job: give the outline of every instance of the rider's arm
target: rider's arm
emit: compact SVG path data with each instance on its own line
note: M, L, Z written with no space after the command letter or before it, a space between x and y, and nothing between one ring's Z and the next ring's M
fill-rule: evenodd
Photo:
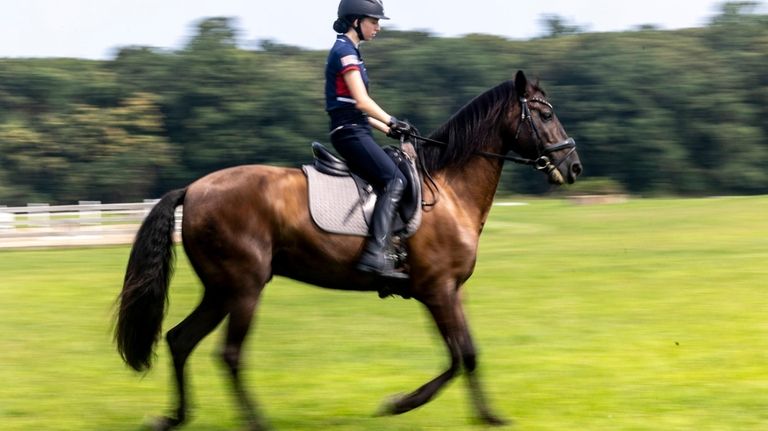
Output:
M387 133L389 132L390 128L388 125L382 122L381 121L369 116L368 118L369 122L370 125L376 129L386 134Z
M388 123L391 121L391 116L384 111L369 95L365 86L361 75L359 71L352 69L343 75L346 84L350 92L352 97L356 102L356 108L368 115L370 124L377 129L385 133L389 131Z

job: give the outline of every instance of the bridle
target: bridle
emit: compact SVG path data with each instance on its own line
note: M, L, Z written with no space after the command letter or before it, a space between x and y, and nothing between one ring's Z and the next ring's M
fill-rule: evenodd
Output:
M575 151L576 145L575 140L569 137L565 140L549 146L545 146L533 119L531 111L529 107L529 101L543 104L554 110L553 106L545 100L537 97L529 99L522 97L519 99L521 106L521 119L517 127L515 134L514 139L518 141L522 128L523 124L528 124L530 129L536 140L537 152L537 157L533 159L523 157L480 151L476 151L475 154L485 157L498 159L531 166L540 171L549 174L556 169ZM410 137L432 144L447 147L448 143L410 133ZM549 156L553 153L565 149L571 149L560 161L555 164Z
M521 105L521 117L514 136L516 142L519 138L523 124L527 123L536 141L537 155L535 159L483 151L475 151L474 154L489 158L498 159L531 166L549 176L560 175L557 170L560 166L576 149L575 139L569 137L562 141L549 146L545 146L536 126L528 102L536 102L545 105L554 110L553 106L545 100L537 97L529 99L520 96L519 101ZM448 147L447 143L422 136L415 133L411 133L406 136L401 136L401 145L409 137L416 140L415 145L421 170L431 185L434 198L433 202L429 203L422 201L422 205L426 207L433 207L437 203L439 196L437 185L424 164L423 147L419 145L419 141L444 147ZM550 155L555 152L566 149L571 149L560 161L554 164Z
M515 135L515 140L518 140L523 124L527 123L536 139L537 151L538 154L536 160L526 159L522 159L524 164L532 165L538 170L543 171L548 174L559 167L575 151L576 145L575 140L569 137L562 141L553 145L545 147L536 126L528 104L529 100L524 97L520 97L521 111L521 120L518 125ZM553 161L549 156L550 154L565 149L571 149L560 161L553 165ZM548 101L534 96L530 101L540 103L550 108L554 112L553 106Z

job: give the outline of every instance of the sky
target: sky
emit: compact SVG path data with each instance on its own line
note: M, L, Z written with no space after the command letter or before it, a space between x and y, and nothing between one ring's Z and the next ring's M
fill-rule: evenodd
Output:
M222 16L235 18L243 47L256 47L260 40L269 39L280 43L312 49L328 49L335 38L332 27L339 0L1 0L3 8L0 18L0 57L72 57L94 59L112 59L121 46L149 46L174 50L183 47L193 33L196 23L207 17ZM721 1L699 0L649 0L628 2L616 0L550 0L546 1L484 0L457 1L437 0L384 0L385 12L392 20L382 22L382 29L423 30L439 36L453 37L473 33L484 33L519 40L543 35L542 16L556 14L567 22L596 32L628 30L644 24L652 24L664 30L703 26L720 11ZM760 13L766 12L766 2L761 2Z

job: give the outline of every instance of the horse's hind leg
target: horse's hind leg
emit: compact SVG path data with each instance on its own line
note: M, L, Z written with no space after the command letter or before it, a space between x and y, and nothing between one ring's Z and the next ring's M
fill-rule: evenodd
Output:
M222 355L232 378L234 391L241 409L247 421L250 431L263 430L268 428L260 413L255 401L251 397L244 385L240 372L242 347L252 322L254 312L258 304L260 294L263 286L245 290L230 308L230 314L227 333L224 348Z
M223 303L217 298L205 294L201 302L191 314L167 333L166 337L172 356L177 392L177 405L175 416L160 418L154 426L156 430L167 430L180 425L187 419L187 401L185 384L184 369L186 361L197 344L206 336L217 327L227 313Z

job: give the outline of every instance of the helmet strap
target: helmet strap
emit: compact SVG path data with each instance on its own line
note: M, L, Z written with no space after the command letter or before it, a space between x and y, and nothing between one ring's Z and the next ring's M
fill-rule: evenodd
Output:
M353 27L356 32L360 42L364 42L365 40L361 27L362 19L363 21L364 17L356 18L357 24Z

